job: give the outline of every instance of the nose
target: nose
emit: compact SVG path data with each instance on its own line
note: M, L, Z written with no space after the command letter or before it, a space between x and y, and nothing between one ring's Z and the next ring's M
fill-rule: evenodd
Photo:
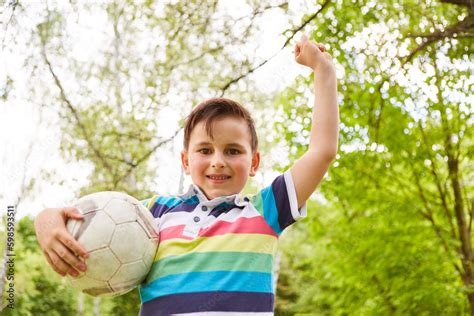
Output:
M225 165L225 160L223 154L217 151L216 151L213 156L212 159L211 164L213 168L223 168Z

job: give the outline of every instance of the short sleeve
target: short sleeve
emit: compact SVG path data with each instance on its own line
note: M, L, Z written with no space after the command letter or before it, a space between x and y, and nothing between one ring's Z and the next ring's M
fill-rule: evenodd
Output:
M159 197L160 196L156 195L151 197L140 201L143 205L151 211L152 206L154 205L156 201Z
M284 229L294 223L301 218L305 217L307 212L306 207L306 202L299 210L296 193L290 170L280 175L267 187L258 192L256 195L251 197L251 201L253 205L264 218L266 222L270 225L277 234L280 235Z
M148 199L141 200L142 204L149 209L154 218L159 218L170 210L183 202L183 200L179 198L172 196L164 196L156 195Z
M149 206L148 206L152 198L148 198L148 199L141 200L140 203L149 209Z

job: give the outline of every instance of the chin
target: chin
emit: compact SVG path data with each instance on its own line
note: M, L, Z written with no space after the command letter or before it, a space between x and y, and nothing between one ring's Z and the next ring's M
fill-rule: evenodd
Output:
M226 196L236 194L239 192L233 192L232 190L218 189L213 189L209 190L209 194L211 199L217 198L222 196Z

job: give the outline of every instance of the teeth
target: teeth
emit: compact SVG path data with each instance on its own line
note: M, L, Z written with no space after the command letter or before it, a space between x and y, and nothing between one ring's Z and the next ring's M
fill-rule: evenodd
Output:
M224 180L228 178L227 176L210 176L208 177L214 180Z

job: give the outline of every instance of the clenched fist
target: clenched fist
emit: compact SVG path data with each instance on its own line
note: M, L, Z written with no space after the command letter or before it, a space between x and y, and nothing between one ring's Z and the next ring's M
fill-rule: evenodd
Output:
M333 69L332 59L331 54L327 53L324 45L313 41L310 41L304 33L299 42L295 46L295 58L296 62L302 65L306 66L310 68L315 72L324 66L328 66ZM324 67L325 69L328 67Z

